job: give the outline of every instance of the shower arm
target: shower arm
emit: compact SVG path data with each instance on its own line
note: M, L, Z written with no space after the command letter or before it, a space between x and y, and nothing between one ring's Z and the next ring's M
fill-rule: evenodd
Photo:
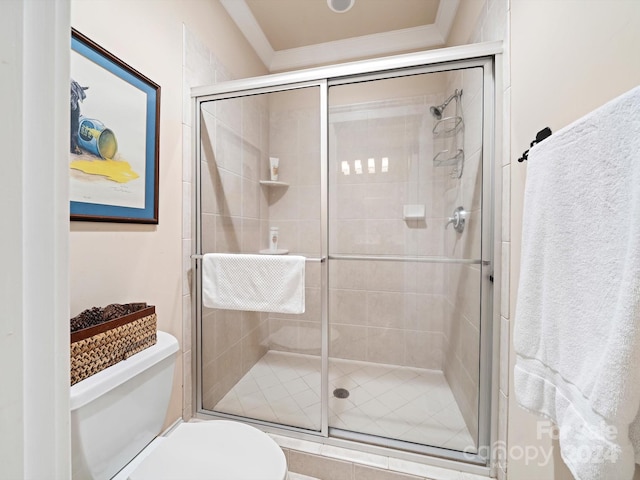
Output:
M440 105L431 107L431 112L434 117L439 120L442 116L444 111L449 104L454 98L459 99L462 94L462 90L456 89L452 95Z
M444 110L453 99L458 97L460 94L460 92L456 89L452 95L440 106L441 111L442 110Z

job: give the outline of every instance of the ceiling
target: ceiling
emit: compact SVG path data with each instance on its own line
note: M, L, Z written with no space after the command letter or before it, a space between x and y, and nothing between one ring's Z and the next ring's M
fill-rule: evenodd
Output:
M329 7L326 0L219 0L269 70L275 72L371 57L397 54L443 46L447 40L460 0L356 0L352 8L345 13L335 13Z

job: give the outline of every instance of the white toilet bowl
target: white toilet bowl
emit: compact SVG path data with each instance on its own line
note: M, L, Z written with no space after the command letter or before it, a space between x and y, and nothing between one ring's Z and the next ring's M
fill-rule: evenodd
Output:
M268 435L254 427L237 422L222 420L196 423L182 423L152 452L143 461L129 476L129 480L168 480L172 479L191 480L285 480L287 476L287 468L285 456L277 444Z
M70 390L73 480L109 480L124 468L149 445L160 432L168 407L178 346L177 339L164 332L158 332L158 343L72 386ZM273 439L257 428L237 422L221 420L215 421L180 424L170 435L155 443L155 447L128 475L133 480L153 479L208 480L285 480L287 475L286 460L282 451Z

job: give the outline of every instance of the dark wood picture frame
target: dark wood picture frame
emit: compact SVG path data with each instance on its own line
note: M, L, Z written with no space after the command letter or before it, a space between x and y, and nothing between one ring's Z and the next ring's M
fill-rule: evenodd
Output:
M159 161L160 86L73 28L71 35L71 85L70 186L70 217L72 221L90 221L158 224Z

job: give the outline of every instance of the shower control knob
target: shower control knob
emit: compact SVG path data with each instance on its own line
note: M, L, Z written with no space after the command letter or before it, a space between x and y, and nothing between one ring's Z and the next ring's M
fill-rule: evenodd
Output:
M463 232L466 220L468 216L468 212L464 210L463 206L459 206L453 211L453 216L448 218L448 222L446 223L445 228L448 228L448 224L453 224L453 228L459 233Z

